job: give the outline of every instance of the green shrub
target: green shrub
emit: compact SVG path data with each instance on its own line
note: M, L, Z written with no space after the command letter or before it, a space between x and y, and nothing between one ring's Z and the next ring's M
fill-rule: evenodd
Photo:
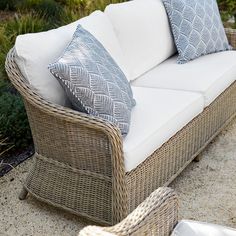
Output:
M14 10L16 9L16 5L21 1L19 0L0 0L0 10L7 10L5 9L10 10Z
M116 3L123 2L126 0L69 0L64 4L69 7L71 8L69 9L73 9L80 8L81 12L83 12L83 15L87 15L87 13L90 13L96 10L101 10L103 11L107 5L111 3Z
M221 14L222 18L223 21L226 22L233 16L236 17L236 1L234 0L217 0Z
M30 130L23 102L20 96L16 94L14 94L7 92L3 92L0 96L0 125L1 135L4 137L8 137L10 141L10 142L14 144L16 148L23 148L28 146L32 141L31 131Z
M87 9L91 12L95 11L96 10L101 10L103 11L108 4L113 3L124 2L124 0L82 0L82 2L84 2L86 6L86 10Z
M125 0L67 0L57 0L60 4L64 4L64 14L61 19L61 23L63 24L67 24L74 21L78 20L78 19L88 15L94 11L97 10L101 10L103 11L108 4L113 3L125 2Z
M22 34L37 32L48 30L50 27L49 22L48 22L41 16L37 14L33 13L29 13L25 14L18 14L12 19L5 23L4 27L5 31L5 35L9 38L12 45L15 41L16 36Z
M4 66L7 53L14 44L17 35L22 34L34 32L38 32L49 29L50 26L46 20L36 14L28 13L29 14L21 15L17 15L13 18L5 23L0 24L0 80L6 79L7 78Z
M236 1L234 0L217 0L219 7L220 11L225 12L226 12L230 15L235 15L236 13Z
M3 93L8 92L11 90L12 86L8 80L4 78L0 79L0 97Z
M4 68L6 55L10 48L11 48L12 44L9 39L6 35L5 33L6 33L4 28L2 27L0 27L0 81L4 78L6 78L5 70Z
M29 10L33 11L39 15L42 16L48 20L52 21L54 23L58 23L60 20L60 18L63 13L63 7L59 4L53 0L23 0L17 7L19 11L28 12Z

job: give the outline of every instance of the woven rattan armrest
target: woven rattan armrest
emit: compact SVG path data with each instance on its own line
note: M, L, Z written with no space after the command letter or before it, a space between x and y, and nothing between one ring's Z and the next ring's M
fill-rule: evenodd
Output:
M130 214L122 221L116 225L112 227L105 227L89 226L80 231L79 236L93 236L104 235L102 236L119 235L125 236L132 235L148 235L169 236L172 231L177 223L178 219L178 201L177 197L175 193L172 189L168 188L160 188L155 191L142 203Z
M230 44L235 50L236 48L236 29L226 28L225 27L225 31Z
M99 188L101 188L100 184L107 189L112 190L109 201L113 203L114 207L111 212L107 213L109 220L100 223L116 222L120 219L123 219L128 213L126 184L125 183L125 175L123 151L123 141L120 130L114 125L101 119L67 108L52 103L46 100L38 94L36 90L29 84L20 71L15 61L16 53L14 47L8 53L5 65L6 70L10 80L23 97L33 137L36 153L36 160L40 161L34 169L34 173L28 177L25 187L37 196L41 195L38 189L48 188L51 189L55 184L59 184L55 178L51 183L47 180L48 186L45 185L45 181L38 176L36 170L45 172L48 176L51 174L50 181L56 175L51 173L68 169L63 176L63 180L69 179L67 184L65 181L64 185L60 191L64 191L66 186L70 185L72 193L77 192L79 188L84 189L81 183L74 183L74 192L72 178L79 178L79 180L91 178L91 182L93 181L98 182ZM88 193L91 199L91 194L96 188L93 187ZM94 193L94 197L95 201L99 193ZM107 206L107 210L109 206L108 202L103 201ZM116 212L124 212L121 214L116 215ZM72 207L73 211L78 204ZM40 164L41 171L37 168ZM52 165L49 173L49 165ZM78 199L77 195L72 197ZM88 198L84 195L83 199ZM81 205L85 206L84 201ZM31 183L37 183L35 186ZM94 205L98 204L94 201ZM62 201L59 198L58 202Z

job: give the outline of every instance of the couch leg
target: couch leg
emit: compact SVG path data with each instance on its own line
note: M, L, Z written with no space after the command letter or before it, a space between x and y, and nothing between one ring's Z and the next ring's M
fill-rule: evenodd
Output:
M21 200L25 200L28 194L28 193L27 189L23 187L19 195L19 199Z
M202 155L199 155L194 158L194 162L200 162L202 158Z

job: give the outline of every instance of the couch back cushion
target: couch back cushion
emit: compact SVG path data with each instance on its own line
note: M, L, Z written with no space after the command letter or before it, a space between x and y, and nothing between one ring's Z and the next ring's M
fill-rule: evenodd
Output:
M217 4L216 0L206 0L202 1L196 0L163 0L163 3L166 8L169 18L176 45L179 55L177 62L180 64L183 64L202 56L209 54L228 50L232 49L229 43L225 33L224 27L222 23L221 18Z
M80 24L100 41L105 48L110 54L128 78L128 76L122 53L111 24L107 16L102 11L96 11L89 16L81 19L68 25L55 29L46 32L26 34L27 35L21 35L17 37L15 47L17 56L16 57L16 62L22 73L29 82L35 88L38 93L46 99L54 103L64 106L69 106L70 103L63 89L55 77L48 70L48 64L54 62L59 57L71 40L78 24Z
M165 60L176 52L172 35L169 24L167 15L162 0L134 0L128 2L116 4L112 4L106 7L105 13L110 19L112 23L118 39L125 56L130 72L131 80L135 79L152 68Z

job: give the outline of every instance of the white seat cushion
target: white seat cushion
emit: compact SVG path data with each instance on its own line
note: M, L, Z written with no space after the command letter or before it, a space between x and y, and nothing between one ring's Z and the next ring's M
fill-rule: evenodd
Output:
M225 89L235 81L236 77L236 51L229 51L225 52L217 53L201 57L184 65L180 65L176 63L177 56L172 57L148 72L144 75L132 82L133 86L149 87L154 88L162 88L198 92L204 95L205 102L205 106L207 106L214 101L216 97L220 95Z
M171 235L172 236L236 236L236 230L231 228L225 227L218 225L207 223L199 222L188 220L181 220L175 228Z
M135 168L149 156L158 148L167 141L175 134L195 117L203 111L204 103L202 95L195 93L171 90L146 88L138 87L133 87L133 93L136 100L136 105L132 110L130 130L124 141L123 146L125 162L125 168L127 172Z
M175 53L176 51L167 16L162 0L135 0L117 4L112 4L106 7L105 12L111 20L127 62L127 64L130 70L131 79L134 79L151 69Z
M100 41L120 67L127 76L125 63L123 63L123 56L111 24L107 16L102 11L96 11L89 16L81 19L68 25L52 30L45 32L27 34L18 36L16 40L15 48L17 53L16 62L25 78L33 85L41 96L54 103L65 106L68 106L68 101L62 88L57 80L51 74L48 69L48 64L54 62L62 53L71 40L78 24L80 24Z

